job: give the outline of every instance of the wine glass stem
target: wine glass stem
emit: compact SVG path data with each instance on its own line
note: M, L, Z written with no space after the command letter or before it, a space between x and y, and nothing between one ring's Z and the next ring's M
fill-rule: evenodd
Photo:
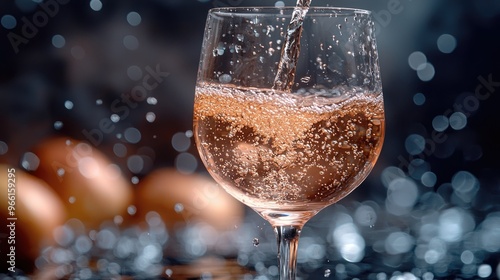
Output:
M296 276L297 252L299 238L302 226L277 226L273 228L277 236L278 248L278 256L280 271L280 280L295 280Z

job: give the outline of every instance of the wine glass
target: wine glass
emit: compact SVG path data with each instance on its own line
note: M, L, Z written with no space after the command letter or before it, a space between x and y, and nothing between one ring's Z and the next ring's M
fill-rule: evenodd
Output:
M382 90L372 18L369 11L345 8L311 7L307 10L294 7L238 7L234 8L217 8L209 11L206 24L196 87L194 110L194 135L201 158L209 173L230 194L256 211L273 226L277 237L280 279L295 279L297 249L300 232L305 223L323 208L340 200L356 188L367 176L377 160L384 139L384 114ZM296 20L297 13L303 16Z

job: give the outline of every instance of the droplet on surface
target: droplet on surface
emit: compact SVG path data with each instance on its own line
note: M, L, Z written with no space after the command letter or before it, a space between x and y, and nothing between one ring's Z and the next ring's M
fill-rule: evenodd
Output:
M258 238L254 238L252 241L252 242L255 247L259 246L260 242Z
M330 269L326 269L324 272L324 277L330 277L331 273L331 270Z
M232 78L231 75L227 74L224 74L219 77L219 82L223 83L227 83L231 82Z
M310 81L311 77L309 76L305 76L300 79L302 83L308 83Z

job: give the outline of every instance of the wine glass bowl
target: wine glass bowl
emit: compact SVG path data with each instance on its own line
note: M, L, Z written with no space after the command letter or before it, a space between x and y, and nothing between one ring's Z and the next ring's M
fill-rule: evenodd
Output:
M210 10L207 20L196 87L194 110L194 135L201 158L210 174L230 194L256 211L274 227L277 234L280 254L281 279L294 279L297 241L302 226L321 209L340 200L361 184L373 167L381 150L384 136L384 108L376 45L370 12L356 9L312 7L305 11L294 8L220 8ZM306 16L296 22L297 13Z

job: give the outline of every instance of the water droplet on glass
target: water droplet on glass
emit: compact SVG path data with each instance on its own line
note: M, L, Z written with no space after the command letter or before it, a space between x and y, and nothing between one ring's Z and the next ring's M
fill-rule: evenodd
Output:
M77 199L73 196L70 196L68 200L68 201L70 204L74 204L76 200Z
M103 103L102 99L97 99L96 101L96 105L102 105Z
M267 52L269 55L270 56L271 56L275 53L275 49L273 48L269 48Z
M326 269L324 272L324 277L330 277L331 273L331 270L330 269Z
M244 39L244 35L242 34L237 34L236 37L238 41L242 42Z
M252 242L255 247L259 246L260 243L258 238L254 238Z
M240 45L235 45L234 48L235 52L238 53L242 50L242 46Z
M220 42L218 46L214 49L214 56L221 55L223 55L225 50L225 48L222 42Z
M172 276L173 272L171 269L167 269L166 268L165 273L169 278Z
M310 81L311 77L309 76L305 76L300 79L302 83L308 83Z
M229 83L232 79L231 75L227 74L224 74L219 77L219 82L224 83Z

